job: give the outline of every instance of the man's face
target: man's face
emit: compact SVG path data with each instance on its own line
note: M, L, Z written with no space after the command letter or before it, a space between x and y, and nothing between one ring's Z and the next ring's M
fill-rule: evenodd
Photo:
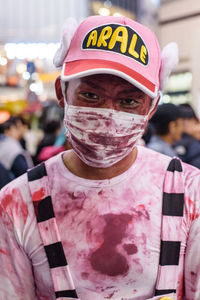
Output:
M200 141L200 122L197 121L195 124L191 135L196 139Z
M20 121L17 121L16 127L17 127L19 138L19 140L24 137L25 134L28 130L28 126L24 124L19 120Z
M174 142L175 142L181 139L181 137L183 133L183 120L184 119L180 118L175 121L173 121L173 126L171 128L171 132Z
M11 125L9 129L5 130L5 134L17 140L19 140L19 133L17 127L15 125Z
M152 101L150 97L140 90L125 80L119 77L113 75L105 74L97 74L70 81L66 93L66 97L68 104L76 106L92 107L97 108L104 108L113 109L118 111L122 111L142 115L146 115L149 111Z
M183 122L184 128L184 132L192 136L198 140L200 140L200 125L199 121L195 118L187 118L189 119L184 119Z

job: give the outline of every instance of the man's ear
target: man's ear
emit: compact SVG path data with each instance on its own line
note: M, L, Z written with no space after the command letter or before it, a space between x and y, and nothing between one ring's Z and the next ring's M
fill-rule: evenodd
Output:
M157 108L158 104L160 100L160 96L159 96L153 109L149 115L148 120L150 120L154 114Z
M61 84L61 80L60 76L58 77L57 78L55 82L55 90L56 94L59 104L63 109L64 107L64 97L62 91Z

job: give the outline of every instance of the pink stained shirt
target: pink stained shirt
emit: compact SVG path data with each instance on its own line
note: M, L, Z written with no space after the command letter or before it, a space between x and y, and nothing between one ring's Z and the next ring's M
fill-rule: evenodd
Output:
M46 166L49 179L49 185L55 214L65 253L78 296L82 300L100 300L104 299L131 300L153 298L159 261L161 225L161 212L163 184L165 173L171 158L142 147L138 147L138 154L135 162L125 173L108 180L87 180L76 176L69 172L64 165L61 154L47 161ZM49 267L39 234L26 174L4 187L0 194L1 215L0 228L0 299L33 300L33 299L48 300L55 299ZM200 207L200 170L183 163L185 186L185 213L183 225L183 231L185 235L189 235L185 261L185 278L186 300L200 300L200 284L198 280L200 273L200 257L199 253L200 225L199 217ZM182 299L181 285L178 285L178 300ZM38 186L38 195L43 193L42 187ZM183 274L183 265L180 274L180 281Z

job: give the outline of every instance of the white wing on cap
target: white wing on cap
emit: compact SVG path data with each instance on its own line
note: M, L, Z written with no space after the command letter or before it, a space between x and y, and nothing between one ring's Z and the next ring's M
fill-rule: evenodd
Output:
M169 76L172 71L178 64L179 60L179 56L178 45L175 43L168 43L163 49L161 55L161 60L160 79L160 88L161 92L166 86L168 79Z
M57 67L61 67L63 63L69 49L71 41L78 26L76 19L72 18L68 18L65 22L63 27L63 31L61 40L60 45L54 56L53 61L54 65Z

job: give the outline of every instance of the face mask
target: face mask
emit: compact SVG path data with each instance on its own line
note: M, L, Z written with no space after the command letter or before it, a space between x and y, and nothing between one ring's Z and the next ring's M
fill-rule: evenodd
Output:
M130 153L136 144L136 143L143 135L148 119L148 115L141 115L118 111L110 109L85 107L74 106L66 104L65 107L65 117L64 122L66 129L66 135L72 147L81 160L88 165L93 167L106 168L118 162Z

